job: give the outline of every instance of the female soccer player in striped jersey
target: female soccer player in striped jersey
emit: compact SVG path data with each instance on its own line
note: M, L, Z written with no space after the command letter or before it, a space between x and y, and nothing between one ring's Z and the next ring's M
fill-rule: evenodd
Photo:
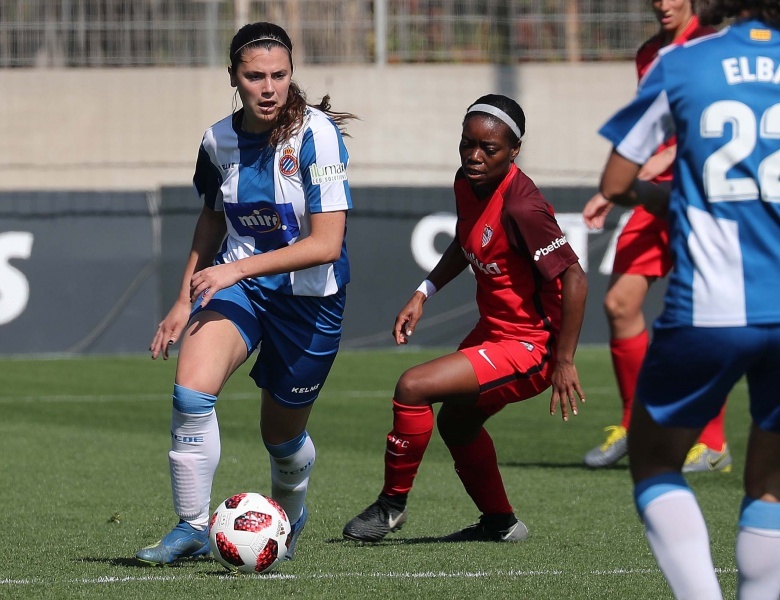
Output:
M552 387L550 411L554 415L559 402L564 420L577 411L578 398L584 399L574 361L585 305L587 282L577 257L557 224L553 210L532 181L515 166L525 128L525 115L518 104L504 95L486 95L470 106L463 121L460 146L461 168L456 174L454 188L458 221L455 237L434 269L398 315L392 332L397 344L406 344L422 315L424 302L469 266L476 280L480 320L455 352L409 369L398 379L393 400L393 427L386 440L384 487L376 502L346 524L342 534L349 540L377 541L406 522L406 500L434 428L433 404L441 403L437 421L440 433L453 458L456 472L481 514L479 522L444 538L453 541L489 540L514 543L528 536L527 526L516 518L503 484L492 439L483 424L508 404L531 398Z
M739 571L737 597L741 600L777 599L780 595L780 396L776 385L780 366L780 161L780 4L775 0L701 0L697 6L702 22L719 23L728 17L736 20L723 31L665 51L643 79L635 99L605 124L600 131L614 146L602 176L601 191L608 200L627 205L645 203L647 208L668 210L670 245L674 262L662 313L655 322L654 335L640 373L628 438L629 463L634 486L634 499L651 548L676 598L721 599L722 595L711 554L707 528L696 498L681 473L685 455L705 424L722 409L725 396L740 379L747 378L751 423L744 473L745 494L739 513L735 560ZM636 179L640 166L652 155L661 139L677 134L677 152L671 194L660 193L657 185ZM722 510L737 511L737 507L722 506Z
M593 468L612 466L627 454L627 432L638 374L647 350L649 339L642 307L651 285L660 277L665 277L671 268L668 237L668 224L664 218L650 214L640 206L635 208L619 235L609 288L603 302L610 329L610 351L622 404L621 424L605 427L606 440L583 456L585 464ZM640 81L663 47L681 43L716 31L711 27L700 25L692 0L650 0L661 30L641 46L636 55L637 75ZM732 460L725 437L724 424L725 408L706 425L700 438L688 454L683 471L731 471ZM671 181L676 144L673 138L663 142L640 171L640 178L660 182ZM590 228L601 229L612 205L598 192L583 208L583 219Z
M137 552L137 558L145 563L162 564L209 553L208 526L211 485L220 456L220 437L215 408L217 396L229 377L260 346L258 357L250 375L262 391L260 430L271 461L271 496L283 506L293 526L286 557L290 558L307 518L305 497L316 449L306 431L308 416L330 370L339 345L349 267L345 242L346 216L352 204L346 174L348 155L338 126L352 115L330 112L327 96L318 106L310 106L293 80L292 44L286 32L275 24L260 22L242 27L231 40L229 78L241 101L241 108L208 129L202 139L193 182L203 203L177 302L160 324L151 346L152 358L167 358L168 346L181 339L173 396L170 461L174 510L180 522L158 542Z

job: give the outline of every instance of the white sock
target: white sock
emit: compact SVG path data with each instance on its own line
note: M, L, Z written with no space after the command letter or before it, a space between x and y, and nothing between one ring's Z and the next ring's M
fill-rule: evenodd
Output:
M696 600L722 600L722 595L712 560L708 533L704 519L694 495L681 476L665 475L640 482L643 490L636 503L645 526L647 540L660 568L677 599Z
M278 456L279 452L286 444L275 446L266 446L271 453L270 458L272 489L271 495L284 509L291 523L295 523L301 515L303 510L310 476L315 461L316 455L314 444L308 434L304 433L305 439L302 445L289 456Z
M172 444L169 457L174 509L177 515L197 529L204 530L208 527L212 481L220 458L221 448L219 429L216 413L214 409L204 414L188 414L180 412L174 408L172 412Z
M752 600L777 599L780 595L780 504L748 499L746 498L742 506L739 529L736 542L736 560L739 573L738 590L737 597L741 600Z

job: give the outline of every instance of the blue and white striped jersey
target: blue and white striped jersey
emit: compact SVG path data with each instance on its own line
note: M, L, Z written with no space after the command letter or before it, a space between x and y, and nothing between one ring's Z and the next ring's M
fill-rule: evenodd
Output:
M621 156L642 165L662 142L676 131L678 144L669 212L671 249L675 266L670 276L664 311L656 323L657 327L679 326L722 327L780 323L780 120L780 31L756 20L742 20L713 35L665 48L641 82L636 98L601 127L600 133L610 141Z
M227 235L216 262L230 262L290 245L310 234L310 214L351 209L352 205L347 176L348 154L337 125L321 111L308 106L301 129L294 136L273 148L268 144L269 133L253 134L242 131L234 122L232 114L210 127L203 136L193 180L196 191L208 207L217 211L224 211L227 224ZM248 283L292 295L328 297L348 283L350 274L345 240L340 257L336 262L293 272L255 278Z

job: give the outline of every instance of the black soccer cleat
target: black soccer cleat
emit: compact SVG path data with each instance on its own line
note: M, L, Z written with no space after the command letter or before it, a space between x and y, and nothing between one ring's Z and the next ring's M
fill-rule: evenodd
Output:
M528 538L529 532L526 526L522 521L515 519L515 522L507 527L500 529L491 523L491 518L483 515L478 523L467 527L459 531L444 537L441 541L448 542L473 542L477 541L496 542L515 542L522 541Z
M407 512L405 508L395 508L381 495L376 501L362 512L347 523L343 530L343 537L349 540L365 542L376 542L382 540L387 534L401 529L407 519Z

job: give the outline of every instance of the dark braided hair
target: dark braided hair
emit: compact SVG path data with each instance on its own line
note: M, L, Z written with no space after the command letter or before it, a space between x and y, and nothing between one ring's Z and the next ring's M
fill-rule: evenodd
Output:
M256 22L241 27L232 39L230 46L230 62L232 70L236 71L244 53L249 49L262 48L269 50L274 47L284 48L288 53L292 70L293 66L292 52L293 44L285 30L276 24L268 22ZM275 127L271 133L270 143L273 147L295 135L301 126L306 109L309 105L305 94L295 82L291 81L286 105L281 108ZM344 127L347 121L358 118L351 113L331 111L330 95L325 95L318 104L312 106L324 112L339 128L343 135L348 136Z

